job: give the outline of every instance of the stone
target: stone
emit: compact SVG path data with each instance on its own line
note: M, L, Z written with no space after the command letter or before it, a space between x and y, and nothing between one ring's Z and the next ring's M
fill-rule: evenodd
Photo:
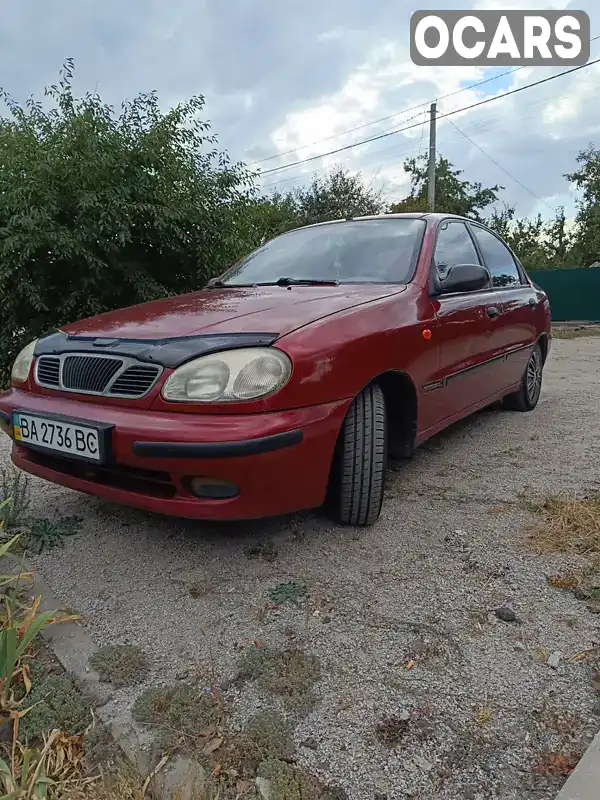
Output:
M525 651L525 646L522 642L518 641L517 640L514 644L514 649L518 651Z
M425 771L430 771L433 767L432 763L421 755L415 755L413 758L414 763L421 769Z
M314 750L318 750L318 741L314 738L311 737L304 740L300 743L302 747Z
M206 773L202 766L192 759L178 757L167 765L164 770L159 772L155 778L155 793L158 800L171 800L176 797L180 800L192 800L199 796L203 796L204 790Z
M495 616L502 621L509 623L515 622L517 621L517 617L513 609L507 606L503 606L495 609Z
M556 669L559 665L561 661L562 655L559 651L555 651L548 656L547 663L551 668Z
M408 710L404 709L398 714L398 718L403 721L407 722L410 718L410 713Z
M259 793L260 797L264 800L275 800L275 798L272 798L272 784L270 780L260 777L255 778L255 783Z

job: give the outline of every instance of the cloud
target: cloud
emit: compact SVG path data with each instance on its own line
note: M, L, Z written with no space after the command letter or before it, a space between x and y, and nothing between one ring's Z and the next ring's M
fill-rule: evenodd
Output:
M355 142L363 138L417 122L417 127L347 151L264 177L264 184L287 189L338 163L362 174L393 201L407 190L402 160L424 151L427 143L426 112L429 102L438 97L441 114L553 74L552 68L525 69L499 78L503 70L416 68L409 60L408 25L414 7L405 0L306 0L301 4L269 0L177 0L80 1L64 0L1 0L0 73L4 87L21 100L55 80L58 68L68 55L76 59L76 88L80 92L97 88L105 100L115 105L139 92L156 89L165 107L198 93L206 95L206 114L232 157L250 162L293 151L260 165L267 169ZM574 168L576 155L600 132L600 113L594 93L600 70L595 66L449 118L463 133L441 118L438 129L439 151L464 171L467 179L505 186L504 200L517 206L518 213L551 212L551 208L563 202L572 213L574 199L562 174ZM592 36L600 34L593 26L595 0L574 3L552 2L553 8L575 7L587 10L592 19ZM453 8L451 0L426 0L420 8ZM495 79L478 89L464 88L489 76ZM480 0L471 7L498 8L493 0ZM548 8L547 0L531 0L528 8ZM592 44L592 58L600 53L600 41ZM523 3L513 0L502 7L521 8Z

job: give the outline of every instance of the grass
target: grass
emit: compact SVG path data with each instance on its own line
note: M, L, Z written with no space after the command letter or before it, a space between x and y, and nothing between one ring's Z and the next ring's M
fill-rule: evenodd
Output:
M204 691L197 685L150 688L140 696L134 706L134 717L139 722L153 726L158 732L160 745L167 751L180 750L195 758L208 772L208 784L205 789L206 799L234 800L249 791L257 775L264 777L273 782L273 797L281 800L326 800L330 797L316 779L291 764L295 759L291 725L278 713L266 710L255 715L241 731L233 726L226 706L220 698Z
M244 651L239 662L239 679L244 680L254 680L264 693L280 697L290 712L306 713L315 705L314 685L320 677L320 666L317 658L295 645L282 649L277 649L262 645L253 644Z
M74 680L62 671L59 663L38 637L45 626L74 618L54 611L39 612L39 598L29 604L21 582L26 575L0 575L0 719L4 736L0 744L0 797L9 800L152 800L142 778L124 758L107 730L99 726L91 726L93 719L91 701L82 694ZM0 556L8 555L25 537L24 533L0 544ZM0 538L7 522L6 499L0 503ZM9 521L15 527L25 529L17 515ZM17 506L23 511L25 506L22 494Z
M307 588L305 584L292 581L287 583L281 583L272 588L269 592L269 599L276 605L281 605L287 602L297 605L304 599L307 593Z
M82 522L82 518L77 516L65 516L53 520L46 518L39 518L32 520L28 527L26 538L27 547L38 554L63 544L65 538L77 534L80 530Z
M278 556L278 552L272 539L270 538L265 538L256 543L255 545L248 547L245 551L246 556L251 559L259 559L268 562L272 562L276 560Z
M587 337L600 336L600 326L586 325L588 326L569 326L553 328L552 333L553 338L558 339L573 339Z
M217 735L222 726L224 717L222 703L211 693L207 693L191 683L182 685L150 688L141 694L136 700L133 707L133 716L138 722L155 727L159 732L159 744L168 751L178 748L188 751L194 751L204 737L204 733L209 732Z
M399 744L407 734L409 727L409 720L402 717L393 716L389 716L378 721L375 726L375 732L380 742L388 746L393 747Z
M585 498L580 498L567 494L559 494L544 498L539 501L528 501L527 507L543 518L529 527L528 534L530 542L534 548L540 552L551 552L574 553L584 556L595 562L600 556L600 494L595 494Z
M5 503L0 511L0 519L6 532L19 527L25 518L30 505L30 481L28 475L9 464L2 464L0 468L0 504Z
M101 681L111 683L115 688L130 687L144 680L149 672L149 667L145 656L139 647L131 645L109 645L100 648L92 655L89 661L91 667L99 673Z
M27 742L42 739L44 733L57 729L69 735L82 735L92 721L89 701L82 695L74 680L66 674L50 675L36 682L22 703L22 709L31 709L20 721L19 732Z

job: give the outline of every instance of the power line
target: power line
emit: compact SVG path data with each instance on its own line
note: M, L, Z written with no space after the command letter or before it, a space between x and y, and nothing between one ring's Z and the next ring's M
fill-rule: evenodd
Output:
M600 58L534 82L479 101L439 116L438 119L446 118L453 115L476 108L499 99L512 95L589 67L600 62ZM411 125L384 133L310 157L293 162L261 172L261 176L282 171L298 165L311 162L327 156L332 155L352 149L359 146L419 127L422 123L418 122Z
M502 166L457 126L453 121L449 119L448 122L468 141L510 178L528 192L532 196L540 202L544 204L553 211L557 210L553 207L542 198L537 195L523 183Z
M353 128L348 129L313 142L309 144L299 146L290 150L267 157L251 163L248 167L252 167L266 162L295 152L299 149L315 146L316 145L391 119L398 116L409 113L414 110L430 105L430 101L425 102L394 113L390 115L364 123ZM466 91L473 89L517 72L525 68L521 66L454 91L438 98L438 100L446 99Z
M366 167L375 162L387 164L392 156L396 160L401 156L408 154L418 156L422 150L426 119L421 128L421 134L419 138L419 150L415 151L413 144L409 144L410 140L407 136L391 146L370 150L360 159L360 167ZM296 172L290 176L278 178L274 175L269 184L263 184L263 189L272 189L281 185L293 183L298 185L310 178L315 177L328 168L320 163L309 176L303 171ZM478 121L461 129L466 133L487 133L495 126L504 121L501 115L496 115ZM545 99L524 104L519 112L519 118L521 122L529 119L538 114L538 109L547 104L549 100ZM587 96L598 91L593 85L586 90L564 94L558 94L552 97L554 102L561 100L567 97L571 99Z

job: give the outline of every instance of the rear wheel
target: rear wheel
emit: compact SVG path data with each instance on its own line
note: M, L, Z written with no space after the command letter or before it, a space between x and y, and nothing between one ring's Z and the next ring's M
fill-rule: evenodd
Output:
M506 408L525 412L533 410L536 406L540 396L542 384L543 359L541 349L539 344L537 344L530 355L522 380L521 385L518 391L509 395L504 398L504 404Z
M378 518L382 507L387 456L387 428L385 399L380 387L374 384L367 387L354 399L347 412L340 434L336 450L329 496L330 505L334 515L341 523L360 526L372 525Z

